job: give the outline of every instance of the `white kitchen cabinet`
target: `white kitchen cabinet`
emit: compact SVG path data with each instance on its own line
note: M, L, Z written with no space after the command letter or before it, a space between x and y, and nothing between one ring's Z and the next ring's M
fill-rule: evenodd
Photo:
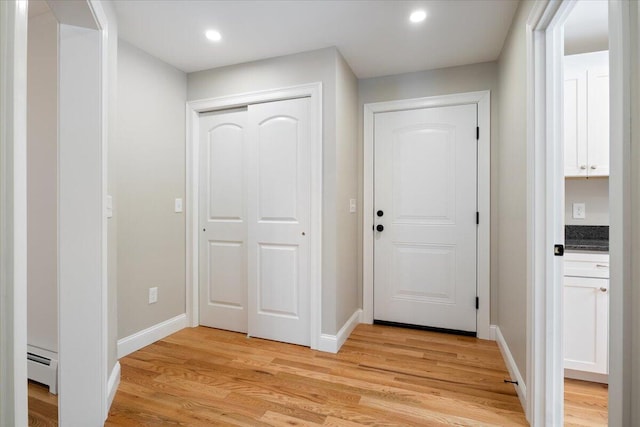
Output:
M604 375L608 374L609 284L609 261L608 254L567 253L565 260L564 295L564 364L565 370L577 371Z
M564 153L565 177L586 177L609 176L609 80L608 51L575 55L564 57Z

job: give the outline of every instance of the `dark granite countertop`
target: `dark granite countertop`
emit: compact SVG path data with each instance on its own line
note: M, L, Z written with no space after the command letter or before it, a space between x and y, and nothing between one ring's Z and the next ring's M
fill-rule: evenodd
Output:
M609 226L593 226L567 225L565 228L565 250L609 252Z

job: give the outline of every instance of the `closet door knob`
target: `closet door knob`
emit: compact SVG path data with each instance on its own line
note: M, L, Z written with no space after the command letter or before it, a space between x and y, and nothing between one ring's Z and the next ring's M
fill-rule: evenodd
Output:
M599 289L601 292L606 293L608 289L604 287L600 287Z
M597 169L597 165L591 165L591 169L593 170Z
M586 170L587 168L587 166L585 165L581 165L580 168L582 170Z
M382 232L384 230L384 226L381 224L380 224L376 226L376 230L379 232Z

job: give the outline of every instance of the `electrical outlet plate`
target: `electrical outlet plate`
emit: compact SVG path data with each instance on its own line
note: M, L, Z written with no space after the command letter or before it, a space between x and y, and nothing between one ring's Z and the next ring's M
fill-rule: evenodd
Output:
M148 298L149 304L152 304L157 302L158 300L158 287L152 287L150 288L149 289L149 293Z
M356 199L350 199L349 206L350 213L355 213L356 211Z
M573 203L572 208L573 212L572 215L573 219L585 219L586 217L586 212L585 203Z

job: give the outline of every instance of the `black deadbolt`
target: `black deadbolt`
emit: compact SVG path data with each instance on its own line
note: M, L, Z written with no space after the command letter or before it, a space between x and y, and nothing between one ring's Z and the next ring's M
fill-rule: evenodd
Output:
M378 210L377 212L377 216L380 217L382 217L384 213L383 212L382 210Z
M384 230L384 226L381 224L380 224L376 226L376 230L379 232L382 232Z

